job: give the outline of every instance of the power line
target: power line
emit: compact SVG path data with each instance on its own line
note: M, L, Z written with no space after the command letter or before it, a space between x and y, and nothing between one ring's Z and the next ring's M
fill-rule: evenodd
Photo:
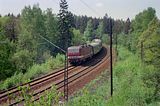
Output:
M59 49L63 52L66 53L66 51L56 45L44 37L40 35L39 34L40 37L55 47Z
M82 0L80 0L81 2L82 3L86 6L93 12L99 16L101 15L97 12L86 3Z

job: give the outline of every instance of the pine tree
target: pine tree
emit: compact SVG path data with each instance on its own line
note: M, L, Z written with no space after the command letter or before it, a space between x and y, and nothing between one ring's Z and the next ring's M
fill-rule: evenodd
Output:
M87 41L91 41L93 38L94 37L93 32L94 31L93 28L92 20L90 20L87 22L87 26L84 33L85 38Z
M127 34L128 34L131 26L131 23L129 17L125 23L124 28L124 33Z
M103 28L104 30L103 22L100 22L96 31L96 37L101 38L102 38L103 33L104 35L104 31Z
M103 29L106 34L110 33L109 32L109 18L107 14L105 14L105 16L103 18L103 23L104 29Z
M60 6L60 10L58 15L59 19L59 34L60 32L59 39L59 45L62 49L67 50L67 47L71 45L72 36L71 33L70 28L71 28L73 24L71 23L73 15L69 12L68 11L68 5L66 0L61 0Z

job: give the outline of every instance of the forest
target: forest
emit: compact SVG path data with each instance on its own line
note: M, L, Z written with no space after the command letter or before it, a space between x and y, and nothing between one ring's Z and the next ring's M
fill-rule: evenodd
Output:
M160 47L160 20L157 18L155 9L150 7L135 15L135 18L130 21L128 18L126 21L116 21L113 28L113 39L114 47L117 52L117 60L113 67L113 94L110 98L110 80L106 77L108 74L106 70L101 76L94 80L89 84L84 87L81 91L77 93L73 99L71 99L67 105L78 106L116 106L159 106L160 104ZM123 29L119 29L119 27L122 28Z
M1 81L15 74L23 73L23 74L27 72L27 70L35 64L41 64L51 57L56 57L58 53L63 54L63 53L47 42L40 37L42 36L46 38L56 45L64 49L65 50L63 46L65 42L63 42L64 38L60 32L59 27L60 27L60 23L59 16L55 14L52 13L52 9L47 9L46 11L42 11L39 7L39 5L34 5L33 7L29 6L27 6L23 9L21 14L14 16L13 14L9 14L5 16L1 16L0 19L1 34L0 38L1 42L1 54L0 60L1 69L0 73ZM78 16L71 14L73 13L68 13L69 20L70 26L70 30L68 35L70 36L69 46L73 45L77 45L85 43L86 41L90 41L95 38L102 38L107 41L108 36L107 35L109 27L109 22L110 16L109 18L106 14L103 19L84 16ZM114 24L114 29L115 34L122 33L120 32L128 33L130 24L130 20L128 19L126 23L122 20L114 20L113 18Z
M146 103L151 103L151 102L160 100L160 36L160 20L157 18L155 9L150 7L136 15L134 19L130 20L129 18L126 20L116 20L110 17L106 13L103 18L98 18L83 16L79 16L75 15L70 12L66 12L66 17L65 17L68 29L67 32L63 26L65 26L61 17L63 17L62 13L56 14L52 13L52 9L48 9L44 11L37 4L33 6L27 6L23 9L21 13L16 16L10 13L4 16L0 16L0 80L1 90L26 82L52 70L61 67L64 63L64 54L59 50L44 40L41 36L45 37L47 39L56 45L60 47L65 50L67 48L65 43L68 42L68 46L75 45L83 44L95 38L99 38L102 39L103 43L109 44L109 38L108 34L109 30L109 20L112 19L113 25L113 45L119 45L114 47L117 49L117 55L119 55L118 47L124 47L130 52L138 56L139 59L141 59L141 63L151 67L151 71L147 69L144 71L145 75L143 75L143 84L148 88L152 88L153 91L145 95L150 95L145 100ZM69 41L65 41L67 36L68 40ZM64 32L61 30L64 29Z

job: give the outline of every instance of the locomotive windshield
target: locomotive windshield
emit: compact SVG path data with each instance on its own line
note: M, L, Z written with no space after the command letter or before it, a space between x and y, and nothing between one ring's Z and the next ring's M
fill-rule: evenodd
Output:
M79 51L79 47L69 47L68 49L68 53L78 53Z

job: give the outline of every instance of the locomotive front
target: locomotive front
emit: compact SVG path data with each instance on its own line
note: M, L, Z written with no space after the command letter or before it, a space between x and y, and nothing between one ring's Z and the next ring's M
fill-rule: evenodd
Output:
M78 63L81 59L80 50L81 46L72 46L68 48L68 60L71 64Z

